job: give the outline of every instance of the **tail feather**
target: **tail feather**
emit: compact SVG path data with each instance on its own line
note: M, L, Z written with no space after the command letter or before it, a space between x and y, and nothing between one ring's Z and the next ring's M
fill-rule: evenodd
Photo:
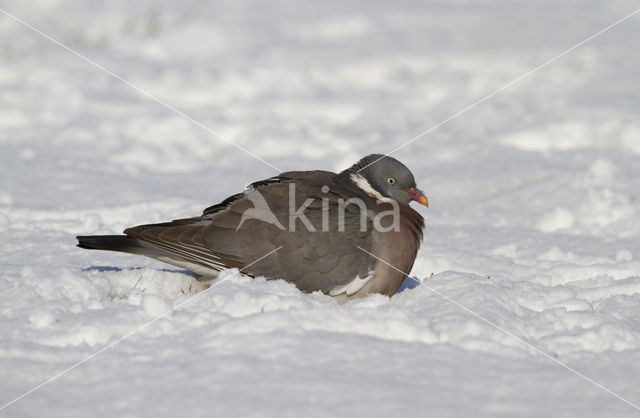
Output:
M84 249L114 251L146 256L183 268L193 271L196 275L197 280L205 282L209 282L213 278L217 277L219 270L206 263L192 257L186 258L178 253L166 251L141 240L125 235L96 235L94 236L77 236L78 242L77 246Z
M153 257L167 255L165 251L155 248L136 239L125 235L96 235L92 236L77 236L78 242L77 246L85 249L104 250L122 252L149 256Z

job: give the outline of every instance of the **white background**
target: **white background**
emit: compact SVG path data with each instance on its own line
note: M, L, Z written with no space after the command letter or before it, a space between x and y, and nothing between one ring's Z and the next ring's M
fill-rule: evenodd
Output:
M367 153L386 153L638 8L635 1L491 1L319 2L277 1L97 2L4 0L1 7L285 171L303 169L342 170ZM411 275L638 406L640 396L640 13L395 153L411 169L432 206L418 209L427 219L426 235ZM634 416L640 411L559 365L422 286L406 290L390 299L376 295L340 306L327 296L302 294L289 284L235 276L0 412L6 417L167 416L506 416ZM278 172L0 13L0 406L5 404L197 293L196 281L176 268L140 257L74 248L76 234L119 233L127 226L198 215L204 208Z

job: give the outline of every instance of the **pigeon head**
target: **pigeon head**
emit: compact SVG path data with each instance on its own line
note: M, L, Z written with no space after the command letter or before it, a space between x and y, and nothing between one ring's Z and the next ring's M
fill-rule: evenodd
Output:
M363 158L351 167L344 171L349 173L352 181L369 195L377 199L384 198L391 198L402 204L408 204L413 200L428 207L428 201L423 192L418 189L413 175L409 169L399 161L394 158L380 154L372 154Z

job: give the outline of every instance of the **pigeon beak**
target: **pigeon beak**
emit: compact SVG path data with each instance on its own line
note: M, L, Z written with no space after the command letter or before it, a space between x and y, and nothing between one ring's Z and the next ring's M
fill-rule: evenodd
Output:
M427 198L422 191L416 188L411 188L407 189L407 191L410 195L412 200L413 200L419 203L428 207L429 203Z

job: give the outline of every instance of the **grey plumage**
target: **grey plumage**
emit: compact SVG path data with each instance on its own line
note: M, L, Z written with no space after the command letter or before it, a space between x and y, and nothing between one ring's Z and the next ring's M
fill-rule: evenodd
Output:
M364 158L348 169L338 174L325 171L302 171L286 172L274 177L251 184L246 192L231 196L219 204L207 208L201 216L157 224L142 225L126 229L123 236L78 236L79 247L124 252L152 257L193 271L205 278L215 278L219 270L238 267L245 274L273 279L280 278L293 283L303 292L321 291L342 301L376 292L392 296L404 281L404 275L363 251L359 247L394 265L399 271L410 272L422 238L423 218L407 204L413 199L425 203L426 199L415 187L415 181L410 171L395 159L375 154ZM388 199L399 202L400 221L398 231L377 231L372 223L373 216L394 206ZM290 225L290 197L297 209L308 203L304 213L312 228L299 219ZM259 192L271 211L268 217L262 218L255 202L247 191ZM359 198L365 205L365 229L361 231L361 208L354 204L342 206L350 198ZM341 207L344 213L344 231L337 219ZM264 255L280 246L279 250L261 259ZM375 164L367 165L380 158Z

